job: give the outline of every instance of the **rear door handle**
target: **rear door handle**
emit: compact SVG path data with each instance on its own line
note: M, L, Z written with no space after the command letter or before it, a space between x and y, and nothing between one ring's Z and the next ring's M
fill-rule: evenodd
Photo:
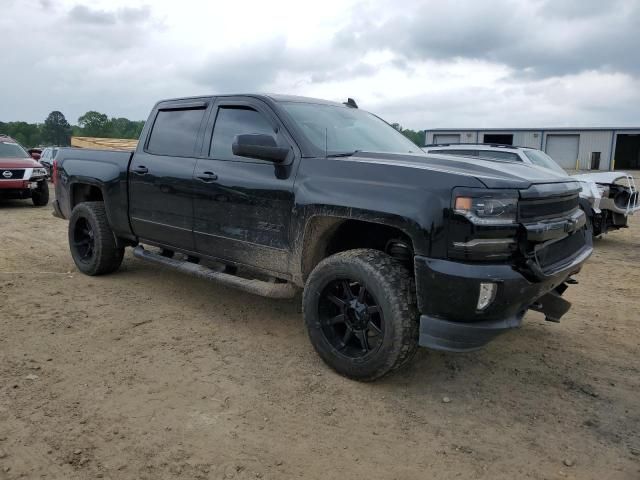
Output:
M218 179L218 176L214 173L210 171L205 171L198 175L197 178L202 181L206 183L210 183Z
M148 169L147 167L140 165L142 166L138 166L131 170L135 173L140 175L147 174L149 170Z

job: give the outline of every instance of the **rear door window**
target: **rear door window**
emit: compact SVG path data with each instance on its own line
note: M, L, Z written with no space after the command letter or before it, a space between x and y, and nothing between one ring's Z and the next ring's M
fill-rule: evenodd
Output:
M479 157L482 158L492 160L497 160L518 161L522 161L518 155L514 153L502 151L498 151L480 150L479 153Z
M210 157L222 160L247 160L242 157L235 156L232 151L232 146L235 136L241 134L263 134L275 137L275 132L272 125L263 114L249 107L228 107L224 106L219 108L214 127L210 149Z
M448 155L465 156L478 156L478 150L470 150L464 149L465 150L445 149L439 149L437 150L430 150L429 153L435 153Z
M205 112L205 108L199 108L195 109L160 110L154 123L147 146L147 151L153 154L171 156L194 156L195 149L199 131Z

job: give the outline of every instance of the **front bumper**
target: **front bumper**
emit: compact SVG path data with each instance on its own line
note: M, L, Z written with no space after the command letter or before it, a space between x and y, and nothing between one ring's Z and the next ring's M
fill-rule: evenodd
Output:
M591 253L592 247L588 244L570 260L546 275L524 275L507 264L472 264L415 256L415 265L418 306L421 313L419 345L436 349L451 351L468 351L481 348L498 335L508 330L519 327L527 310L531 308L545 313L550 321L558 321L571 305L560 297L566 287L565 282L570 276L578 272ZM493 302L483 311L476 309L481 282L492 282L498 286Z
M36 189L38 180L23 180L5 181L7 180L0 182L0 198L7 199L27 199L32 197L32 191Z
M8 180L4 179L0 180L0 195L5 197L18 198L22 195L30 196L30 192L38 187L38 182L46 181L46 177L34 177L36 178Z

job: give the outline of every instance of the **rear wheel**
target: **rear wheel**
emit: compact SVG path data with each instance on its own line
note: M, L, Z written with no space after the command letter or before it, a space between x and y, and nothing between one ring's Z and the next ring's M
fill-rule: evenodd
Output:
M69 223L68 235L71 254L77 267L82 273L93 276L110 273L118 269L124 256L124 248L117 246L115 237L108 223L103 202L86 202L77 205L72 212Z
M49 201L49 190L48 183L45 178L45 180L39 181L37 185L37 188L32 191L32 201L35 206L46 206Z
M415 303L415 289L413 280L408 269L398 261L378 250L360 249L338 253L320 262L310 275L304 290L303 301L304 318L310 339L317 352L326 363L338 372L348 377L364 381L374 380L407 363L417 351L418 333L417 310Z

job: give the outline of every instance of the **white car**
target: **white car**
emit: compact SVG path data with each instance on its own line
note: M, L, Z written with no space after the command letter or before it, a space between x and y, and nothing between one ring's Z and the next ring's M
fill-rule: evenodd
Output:
M629 216L640 209L640 200L633 176L619 171L610 171L573 175L574 178L582 183L581 204L591 221L594 237L608 231L626 227ZM521 162L552 171L561 176L566 176L567 172L543 151L532 148L506 145L486 144L435 144L428 145L423 148L427 153L431 153L480 158L485 160Z

